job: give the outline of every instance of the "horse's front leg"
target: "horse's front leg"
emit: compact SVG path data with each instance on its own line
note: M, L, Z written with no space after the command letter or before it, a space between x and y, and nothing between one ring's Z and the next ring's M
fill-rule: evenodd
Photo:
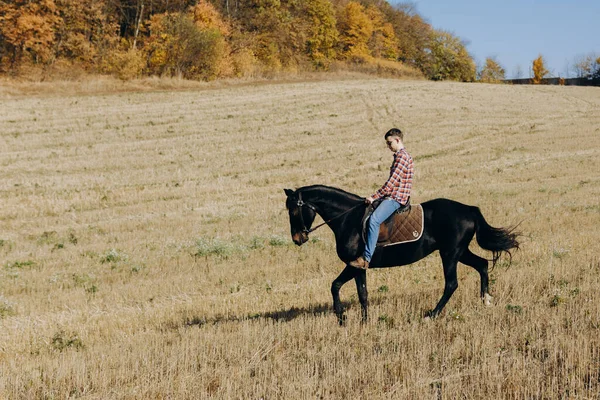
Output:
M332 282L331 291L333 299L333 305L335 313L338 319L339 325L344 325L345 319L343 307L339 297L339 292L341 287L347 282L355 277L359 269L347 265L337 278Z
M362 319L362 323L366 323L368 319L368 296L366 276L366 270L358 269L355 278L360 305L361 304Z

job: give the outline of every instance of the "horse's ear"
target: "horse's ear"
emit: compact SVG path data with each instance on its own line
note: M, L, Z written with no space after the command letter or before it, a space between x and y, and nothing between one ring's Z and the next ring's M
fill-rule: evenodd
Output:
M284 191L286 195L287 196L289 197L293 195L294 193L294 191L290 189L284 189Z

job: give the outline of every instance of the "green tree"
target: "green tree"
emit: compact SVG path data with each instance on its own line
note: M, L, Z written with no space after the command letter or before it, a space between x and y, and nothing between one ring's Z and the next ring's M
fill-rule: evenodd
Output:
M427 76L431 79L436 80L452 80L470 82L475 80L476 70L475 64L472 58L466 49L465 45L459 38L448 32L444 31L433 31L430 47L430 60L426 72Z
M499 63L493 58L487 57L485 64L478 73L478 80L482 82L489 83L497 83L503 81L505 78L505 71Z
M392 7L383 7L387 19L393 28L398 42L398 59L402 62L410 66L418 68L425 73L429 70L429 66L431 61L430 54L430 46L432 34L432 27L421 18L409 2Z

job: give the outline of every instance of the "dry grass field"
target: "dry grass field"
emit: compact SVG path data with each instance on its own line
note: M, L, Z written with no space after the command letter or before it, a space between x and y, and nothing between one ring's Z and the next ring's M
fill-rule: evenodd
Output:
M593 399L600 395L600 94L599 88L514 86L366 79L338 80L164 90L43 94L0 87L0 398L11 399L316 399ZM348 325L340 328L331 309L330 283L342 269L329 228L320 228L302 248L292 244L283 189L321 183L367 196L386 180L391 157L382 137L386 130L396 125L406 131L405 143L417 163L413 203L444 197L480 207L487 221L496 226L520 224L522 249L515 253L510 268L505 258L491 274L493 305L485 308L479 300L479 276L473 269L459 265L459 287L439 318L425 322L421 316L438 301L444 284L438 253L410 266L368 272L371 321L361 326L355 285L350 281L340 292L347 307ZM476 254L492 257L472 243Z

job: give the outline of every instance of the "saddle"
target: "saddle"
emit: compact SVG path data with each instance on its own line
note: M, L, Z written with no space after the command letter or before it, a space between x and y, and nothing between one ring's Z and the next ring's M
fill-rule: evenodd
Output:
M421 238L423 232L424 222L423 207L419 204L413 206L409 204L408 206L402 207L395 212L381 224L377 243L377 247L394 245L416 241ZM372 213L378 204L378 202L371 207L368 207L367 211L363 220L363 240L366 240L368 228L368 221Z

